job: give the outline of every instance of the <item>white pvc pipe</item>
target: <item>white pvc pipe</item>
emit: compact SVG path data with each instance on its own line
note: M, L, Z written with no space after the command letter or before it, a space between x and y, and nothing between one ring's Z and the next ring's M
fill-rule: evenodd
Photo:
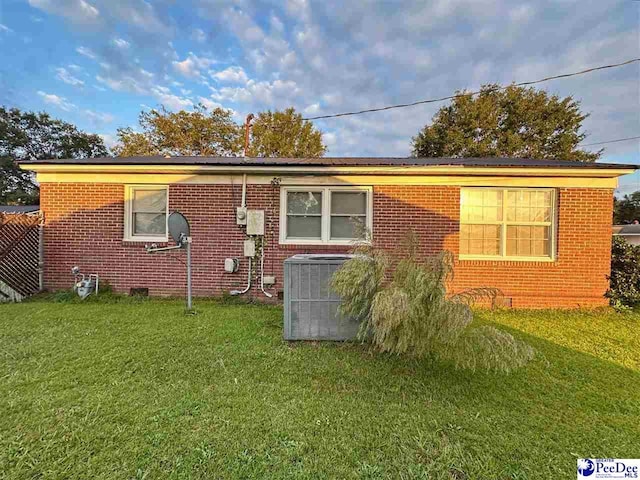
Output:
M264 286L264 246L262 243L261 248L261 279L260 286L261 290L268 298L272 298L273 296L274 295L270 293L265 291ZM264 238L263 241L264 243Z
M250 290L251 286L252 270L252 259L250 256L249 258L248 275L248 279L246 288L243 290L234 290L230 291L230 295L234 296L239 295L245 294L246 293Z
M247 175L245 172L243 175L242 194L242 201L241 205L242 207L246 207L246 195L247 179Z

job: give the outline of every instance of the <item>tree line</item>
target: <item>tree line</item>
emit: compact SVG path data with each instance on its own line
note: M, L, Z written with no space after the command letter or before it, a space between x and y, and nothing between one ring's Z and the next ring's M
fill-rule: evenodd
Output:
M172 112L163 107L140 112L137 128L127 127L117 129L117 142L110 153L100 136L81 131L73 124L54 118L44 112L27 112L14 108L0 107L0 204L19 204L38 203L38 189L31 174L19 169L17 163L24 160L71 158L90 158L110 155L119 156L179 155L196 156L239 156L244 154L244 125L234 120L233 111L219 107L210 109L200 103L189 111ZM589 115L580 111L580 103L571 96L563 98L532 88L510 86L504 89L496 85L484 85L478 95L468 95L463 90L448 104L439 109L431 120L411 140L412 155L418 157L510 157L569 160L591 162L600 157L602 153L582 150L579 145L586 137L581 124ZM259 157L322 157L327 150L322 131L292 108L259 112L253 121L248 156Z

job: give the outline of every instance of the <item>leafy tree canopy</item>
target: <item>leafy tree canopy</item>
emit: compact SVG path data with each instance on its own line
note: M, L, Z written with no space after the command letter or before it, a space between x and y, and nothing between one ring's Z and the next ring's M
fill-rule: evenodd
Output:
M295 108L289 108L283 111L270 111L260 112L253 122L251 142L248 155L258 157L323 157L327 147L322 143L322 132L315 128L312 122L303 120L301 115L295 112Z
M433 118L431 124L426 125L413 139L413 155L420 157L510 157L570 160L591 162L600 157L602 150L594 153L579 149L578 145L587 135L580 132L583 122L589 115L581 112L579 102L570 97L561 98L533 88L511 86L501 90L494 84L483 85L477 96L466 95L458 96L447 106L440 108Z
M24 112L16 108L0 107L0 204L37 204L39 195L37 186L31 173L20 169L17 165L20 161L59 158L79 158L105 156L108 152L100 136L79 131L76 126L58 119L51 118L46 112Z
M118 156L153 155L182 155L235 156L242 155L244 147L244 125L236 123L233 119L231 110L220 108L210 110L200 103L191 111L170 112L164 108L143 112L139 116L140 131L135 131L131 128L120 128L117 134L119 142L114 151ZM254 120L251 132L249 155L263 157L313 157L322 156L326 149L322 142L322 133L314 127L312 123L304 120L292 107L283 111L268 111L259 113Z
M635 220L640 220L640 191L637 191L631 194L627 194L621 199L614 198L614 224L627 224L631 223Z
M176 112L171 112L162 107L158 110L152 110L140 113L139 122L142 132L136 132L131 127L118 129L117 134L119 143L114 149L114 153L119 156L180 155L194 156L198 155L211 156L232 156L237 155L241 152L242 142L242 133L240 127L232 120L232 111L221 108L210 110L200 103L190 112L183 110Z

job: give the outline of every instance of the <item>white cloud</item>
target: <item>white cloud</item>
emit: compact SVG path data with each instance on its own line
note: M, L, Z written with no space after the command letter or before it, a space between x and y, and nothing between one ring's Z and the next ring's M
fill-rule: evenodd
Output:
M105 76L99 75L96 76L96 80L101 83L116 91L143 94L148 94L148 89L138 80L130 75L114 76L105 73Z
M163 21L158 15L152 4L144 0L131 0L121 1L110 0L105 6L118 20L123 21L149 34L156 35L170 33L173 29Z
M311 15L309 3L307 0L287 0L285 6L288 13L299 20L304 23L309 22Z
M191 39L199 43L204 43L206 40L206 34L202 29L198 28L194 29L191 35Z
M45 103L59 107L61 110L68 111L72 110L76 108L76 106L65 98L54 94L50 94L43 91L38 91L37 93L42 99Z
M113 147L115 147L118 142L116 136L112 134L106 134L102 133L97 136L101 137L105 145L108 149L113 149Z
M525 23L529 21L533 16L535 12L533 8L530 4L523 4L514 8L509 11L509 18L512 22L519 23Z
M85 82L75 77L67 70L63 67L58 67L60 68L56 68L56 78L70 85L75 86L83 86Z
M158 102L171 110L180 110L192 107L193 103L189 98L183 97L178 96L170 92L168 88L160 86L158 86L151 89L151 93Z
M200 96L199 98L198 96L198 102L203 104L207 109L212 110L218 108L225 108L219 103L210 99L210 98Z
M234 8L227 8L223 13L223 17L225 22L232 31L236 32L236 34L242 41L255 44L264 40L265 38L265 33L251 17L248 13L242 10Z
M211 76L217 80L224 83L245 83L249 80L243 68L239 66L231 66L221 71L215 72L210 72Z
M82 24L92 24L96 22L100 16L100 11L92 4L84 0L28 0L30 5L35 8L38 8L47 12L65 17L75 23Z
M283 33L284 31L284 25L280 18L275 15L272 14L270 18L270 26L271 30L272 30L279 33Z
M127 41L121 38L116 38L112 40L112 43L117 47L121 49L125 49L129 47L130 45L131 44Z
M201 70L206 69L216 62L212 59L203 57L199 57L191 52L190 51L186 59L182 61L176 61L172 62L174 70L186 77L193 78L197 78L201 76Z
M82 112L92 124L96 127L100 127L112 122L115 118L112 114L97 112L87 109Z
M84 56L93 60L96 60L97 58L96 54L89 48L82 46L76 48L76 52Z
M295 102L295 98L302 92L294 81L286 80L278 80L271 82L264 81L258 82L250 79L244 87L225 87L218 89L213 89L212 98L216 100L237 103L248 103L259 104L268 108L274 108L274 105L285 104L291 104Z
M320 107L319 103L315 103L306 107L303 111L306 115L312 115L318 113L320 109Z
M13 30L5 25L0 23L0 32L8 33L12 33L13 31Z
M65 18L76 24L87 25L100 25L106 31L117 31L119 24L124 23L130 25L137 32L141 31L147 34L148 42L154 42L154 37L171 35L173 31L172 25L161 18L151 2L144 0L28 0L31 6ZM95 7L94 3L100 4L100 8Z
M323 140L329 149L335 146L337 141L336 134L332 132L327 132L323 133Z

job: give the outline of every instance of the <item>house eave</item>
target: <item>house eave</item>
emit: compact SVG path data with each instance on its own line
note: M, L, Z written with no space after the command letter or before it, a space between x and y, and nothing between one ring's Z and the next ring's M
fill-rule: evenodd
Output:
M466 176L537 177L610 178L614 178L635 172L633 168L616 168L510 167L484 167L459 165L437 166L297 166L285 165L281 166L229 165L83 165L22 163L20 168L37 173L96 174L170 174L193 175L228 174L287 175L311 175L328 176L332 175L421 176Z

